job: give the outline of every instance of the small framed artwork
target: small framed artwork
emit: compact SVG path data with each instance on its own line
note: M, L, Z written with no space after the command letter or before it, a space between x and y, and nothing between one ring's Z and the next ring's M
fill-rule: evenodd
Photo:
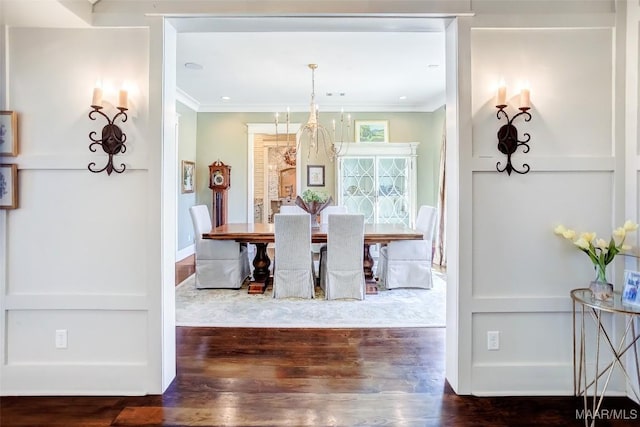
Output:
M625 270L624 279L624 287L622 295L622 302L625 304L629 304L636 305L640 306L640 272L628 270Z
M0 156L18 156L18 142L17 119L17 113L12 111L0 111Z
M355 120L355 142L389 142L389 128L387 120L379 120L361 121Z
M325 165L307 165L307 187L321 187L325 186Z
M0 164L0 209L16 209L18 206L18 180L17 165L13 164Z
M193 193L195 186L195 162L182 160L181 177L181 193Z

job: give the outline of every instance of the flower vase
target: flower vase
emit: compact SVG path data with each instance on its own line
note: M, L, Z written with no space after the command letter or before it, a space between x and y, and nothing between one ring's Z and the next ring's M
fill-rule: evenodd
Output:
M333 200L331 196L325 201L321 202L314 201L306 202L299 196L296 196L295 204L311 215L312 219L312 228L316 229L320 227L320 213L324 208L330 204Z
M596 276L595 280L591 282L589 288L592 292L592 299L599 301L607 301L612 299L613 295L613 284L609 283L606 277L606 267L602 267L596 264L595 268L596 272Z

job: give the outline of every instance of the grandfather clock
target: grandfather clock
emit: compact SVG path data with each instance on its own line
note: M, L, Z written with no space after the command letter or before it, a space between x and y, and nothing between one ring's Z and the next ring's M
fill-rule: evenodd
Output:
M213 192L213 204L212 208L213 222L213 226L217 227L226 223L227 219L227 193L230 186L230 173L231 167L218 160L208 166L210 175L209 180L209 187Z

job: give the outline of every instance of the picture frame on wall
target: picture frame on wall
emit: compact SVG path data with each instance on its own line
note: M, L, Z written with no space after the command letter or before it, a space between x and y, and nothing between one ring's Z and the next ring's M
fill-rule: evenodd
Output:
M355 142L389 142L389 124L388 120L368 120L364 121L360 120L355 120Z
M307 165L307 187L325 187L325 165Z
M195 189L195 162L183 160L181 170L181 193L193 193Z
M0 164L0 209L16 209L18 206L18 172L17 165L13 164Z
M18 138L17 117L17 113L13 111L0 111L0 156L18 156Z

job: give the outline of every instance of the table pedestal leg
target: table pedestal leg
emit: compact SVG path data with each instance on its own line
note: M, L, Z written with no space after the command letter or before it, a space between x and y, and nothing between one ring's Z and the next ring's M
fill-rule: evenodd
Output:
M366 294L377 294L378 292L377 282L375 280L373 274L373 269L374 261L370 254L370 245L366 243L364 244L363 261L363 268L366 286Z
M253 261L254 270L253 279L249 284L248 294L260 294L264 293L268 285L270 278L269 265L270 267L271 262L267 254L267 243L255 243L256 249L256 254Z

